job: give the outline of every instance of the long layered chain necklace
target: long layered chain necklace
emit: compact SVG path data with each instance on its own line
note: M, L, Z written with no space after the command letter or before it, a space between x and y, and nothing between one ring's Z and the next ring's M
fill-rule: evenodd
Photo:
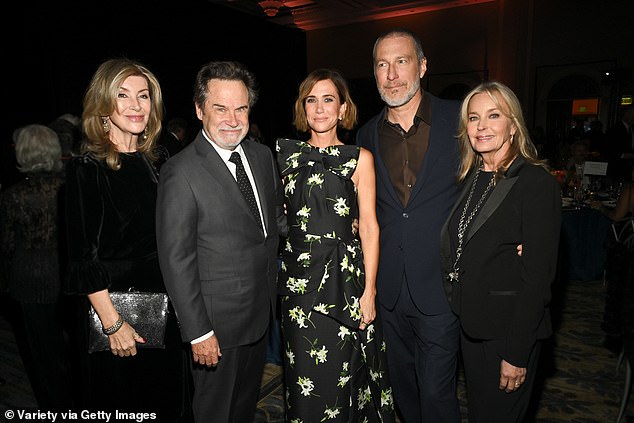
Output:
M473 209L467 217L467 211L471 202L477 183L478 178L482 169L478 168L473 181L459 221L457 233L458 243L455 254L455 260L453 266L453 271L449 275L450 282L457 283L459 279L459 270L458 263L461 256L464 237L467 229L470 223L480 208L494 184L495 175L494 172L486 188Z

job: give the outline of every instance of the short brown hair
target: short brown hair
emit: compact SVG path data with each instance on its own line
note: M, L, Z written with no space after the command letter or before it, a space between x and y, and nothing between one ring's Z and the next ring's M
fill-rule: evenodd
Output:
M309 74L302 82L299 87L298 96L294 105L294 113L293 124L300 132L307 132L309 129L305 108L305 103L306 99L316 83L323 80L329 80L334 84L338 94L340 103L347 105L344 115L338 125L347 130L353 129L357 122L357 108L352 100L347 83L341 74L335 70L327 69L317 69Z

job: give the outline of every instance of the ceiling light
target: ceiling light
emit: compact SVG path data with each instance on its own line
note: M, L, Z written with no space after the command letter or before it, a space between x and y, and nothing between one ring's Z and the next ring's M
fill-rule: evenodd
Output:
M276 16L280 9L283 5L284 1L276 0L262 0L258 2L258 3L268 17L272 17Z

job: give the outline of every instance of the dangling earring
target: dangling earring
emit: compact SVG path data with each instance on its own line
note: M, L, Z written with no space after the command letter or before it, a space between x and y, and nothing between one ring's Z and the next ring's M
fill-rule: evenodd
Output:
M102 117L102 125L104 132L108 133L111 130L110 125L107 117Z
M143 135L143 139L144 141L147 140L148 136L148 130L147 126L144 130Z

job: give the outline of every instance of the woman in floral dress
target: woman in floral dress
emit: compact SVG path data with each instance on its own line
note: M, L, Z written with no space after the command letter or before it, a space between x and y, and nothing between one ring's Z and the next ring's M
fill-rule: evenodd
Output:
M350 129L356 124L357 113L345 81L338 72L322 69L313 72L301 83L295 106L294 124L299 131L311 133L308 142L284 139L277 140L278 164L284 180L289 233L282 255L282 263L278 283L281 302L287 421L293 423L324 422L394 422L394 414L392 394L386 369L385 347L375 301L375 282L378 264L379 230L375 212L375 178L372 154L363 148L343 144L337 137L337 128Z

